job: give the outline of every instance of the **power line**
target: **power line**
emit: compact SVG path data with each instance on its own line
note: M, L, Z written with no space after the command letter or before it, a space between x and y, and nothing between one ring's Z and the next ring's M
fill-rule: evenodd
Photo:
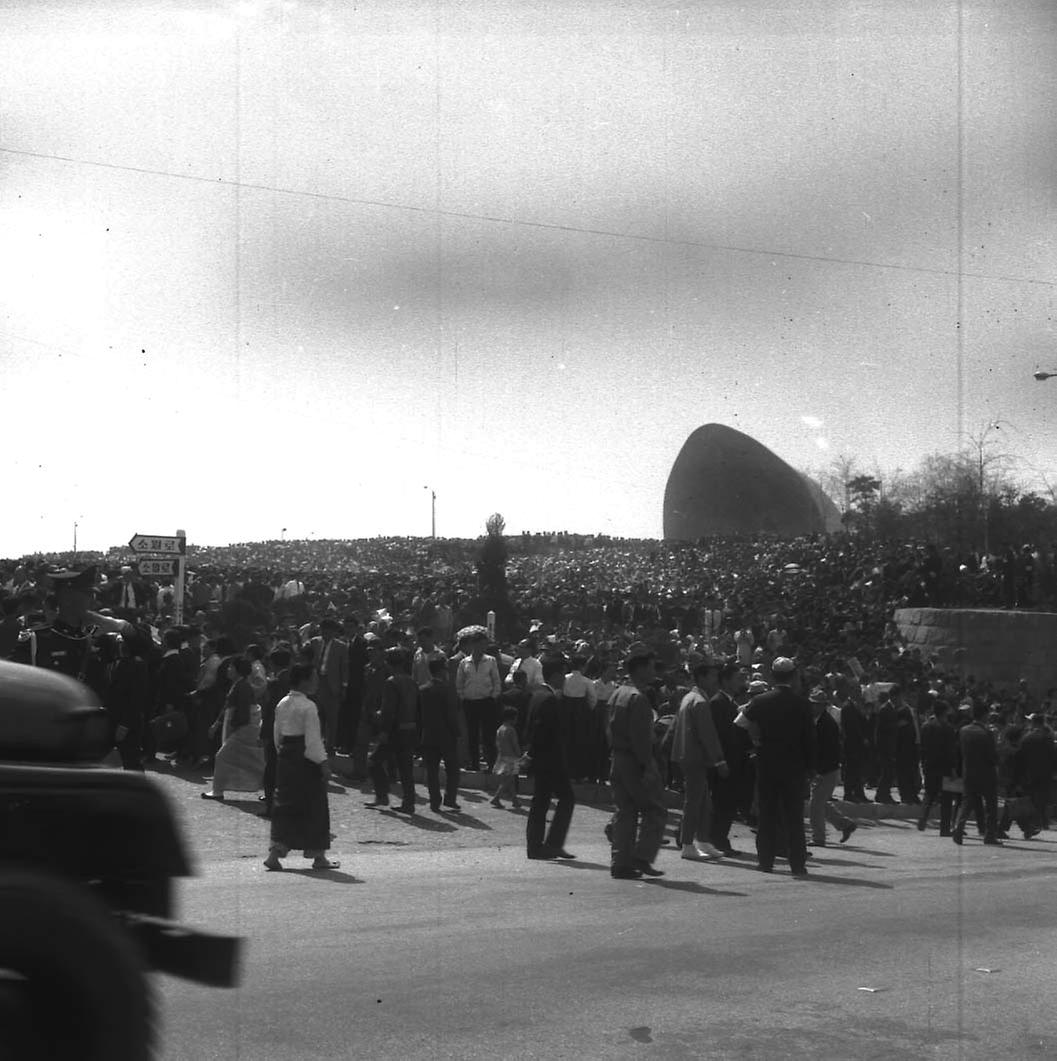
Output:
M0 147L0 153L214 185L370 207L446 218L618 239L657 245L680 246L790 260L810 261L950 277L989 280L997 282L1057 287L1057 281L1034 278L996 275L933 267L801 253L650 235L477 213L296 189L134 166L17 149Z

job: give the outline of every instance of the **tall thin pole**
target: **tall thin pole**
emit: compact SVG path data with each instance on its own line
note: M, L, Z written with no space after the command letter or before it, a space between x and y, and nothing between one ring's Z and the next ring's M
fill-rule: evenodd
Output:
M433 542L435 543L436 537L436 495L435 491L431 490L431 537Z
M74 556L76 559L77 547L77 537L78 523L74 520L73 529L73 550Z
M177 556L177 574L174 589L174 621L176 625L183 625L184 615L185 584L186 576L186 553ZM182 529L177 529L177 538L186 538L186 531Z

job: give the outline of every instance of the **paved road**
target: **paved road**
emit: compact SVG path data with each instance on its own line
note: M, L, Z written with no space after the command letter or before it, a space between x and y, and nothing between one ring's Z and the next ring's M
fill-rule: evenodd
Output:
M693 865L666 848L659 861L668 875L655 882L620 882L609 878L602 808L578 807L568 845L581 859L567 864L527 862L523 854L523 815L492 809L478 793L466 793L463 816L444 819L427 811L413 821L365 810L359 792L334 793L332 804L341 870L320 876L297 870L273 875L262 870L267 825L243 809L197 801L197 788L164 779L188 825L202 876L181 885L182 916L203 927L239 932L249 939L243 985L236 991L212 991L161 976L167 1059L409 1058L695 1058L934 1059L1057 1058L1057 1020L1051 995L1057 942L1053 911L1057 870L1057 832L996 850L969 839L963 848L902 822L862 826L848 844L820 851L807 881L755 872L751 860ZM751 848L751 836L742 829L736 846Z

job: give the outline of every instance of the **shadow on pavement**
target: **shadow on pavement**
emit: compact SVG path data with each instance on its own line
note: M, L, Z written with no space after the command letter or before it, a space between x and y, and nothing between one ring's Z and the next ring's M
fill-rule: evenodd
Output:
M861 878L831 876L815 873L809 867L807 876L802 879L808 882L815 882L887 890L893 890L893 885L877 881L866 880Z
M748 893L707 887L696 882L686 881L663 880L658 878L643 878L642 882L654 887L696 894L703 894L740 897L745 897Z
M425 831L440 832L455 832L457 827L445 821L437 821L423 817L417 813L413 815L403 814L389 808L377 808L377 813L391 819L402 821L414 827Z
M491 831L491 826L476 818L469 815L464 811L460 811L456 812L449 809L443 813L453 819L459 825L465 826L474 829Z
M837 850L844 852L852 852L857 854L881 857L897 857L895 853L864 848L854 845L848 845L840 846Z
M555 860L555 864L574 869L603 870L608 872L610 869L610 864L601 864L577 859L575 860Z
M292 869L285 866L282 871L275 875L299 875L335 883L350 884L362 884L366 882L340 870L314 870L308 867Z

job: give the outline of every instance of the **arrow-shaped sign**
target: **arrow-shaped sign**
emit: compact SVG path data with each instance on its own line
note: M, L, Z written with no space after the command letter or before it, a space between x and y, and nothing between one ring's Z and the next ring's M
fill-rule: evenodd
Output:
M181 556L186 554L186 538L171 536L152 536L135 534L129 542L130 548L137 553L155 554L165 556Z

